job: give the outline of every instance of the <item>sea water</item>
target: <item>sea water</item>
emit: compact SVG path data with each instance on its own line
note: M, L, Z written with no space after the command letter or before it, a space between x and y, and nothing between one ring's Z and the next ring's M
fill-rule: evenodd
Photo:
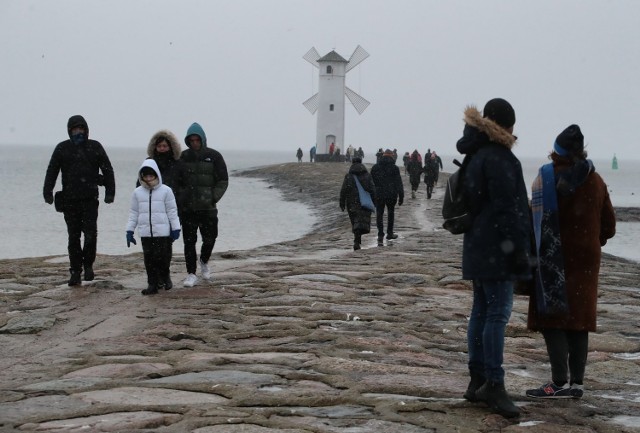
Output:
M222 151L231 177L226 194L218 204L219 218L219 235L216 241L215 252L248 249L259 246L298 238L309 232L316 221L316 217L307 206L295 201L285 201L280 191L257 179L234 176L234 172L253 167L295 161L295 148L293 152L235 151ZM54 147L43 146L6 146L0 154L0 195L2 205L0 209L0 259L57 255L67 255L67 234L63 214L56 212L52 206L45 203L42 194L45 172ZM98 228L98 254L119 255L141 251L141 243L126 247L125 228L127 222L131 196L135 186L138 169L146 156L146 147L133 149L125 148L106 148L109 157L115 172L116 184L116 198L114 204L104 204L104 188L100 187L100 198ZM59 175L55 190L62 189ZM181 250L183 242L179 239L177 250Z
M234 172L253 167L296 161L294 148L291 152L279 151L222 151L231 176L228 190L219 204L219 233L214 252L246 249L298 238L309 232L317 219L308 207L298 202L284 200L280 191L257 179L234 176ZM0 259L67 254L67 234L63 216L43 201L42 190L45 173L53 148L48 146L4 146L0 155L0 237ZM140 251L140 244L127 248L124 234L131 195L135 186L137 171L146 154L146 148L108 148L106 148L116 174L116 201L108 206L103 202L104 188L100 188L101 197L98 226L98 254L120 255ZM595 166L607 184L615 207L640 207L640 161L619 161L619 170L612 170L610 161L595 161ZM640 223L617 223L617 235L603 248L605 252L634 260L640 261ZM526 184L531 185L539 167L549 161L544 158L521 158ZM441 155L445 171L453 171L452 157ZM367 155L365 163L373 163L374 155ZM60 177L55 190L60 189ZM336 184L336 198L340 186Z

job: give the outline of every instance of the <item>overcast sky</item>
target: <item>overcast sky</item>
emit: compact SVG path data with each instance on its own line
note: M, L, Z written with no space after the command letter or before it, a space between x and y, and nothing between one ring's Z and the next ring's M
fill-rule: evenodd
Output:
M581 125L591 158L640 158L636 127L640 106L640 0L439 0L145 0L1 0L0 9L0 146L32 144L54 145L65 138L67 117L81 113L88 121L92 137L107 147L145 147L151 135L160 128L172 129L181 139L191 123L197 120L207 132L209 146L219 149L305 150L314 144L316 119L301 104L317 91L317 70L301 57L313 46L322 56L333 49L347 59L360 44L371 56L347 74L347 85L372 103L362 115L347 106L345 142L372 154L378 147L425 151L428 147L450 155L463 129L462 114L467 103L482 107L489 98L502 97L510 101L516 110L515 134L519 136L517 156L546 156L557 134L572 122Z

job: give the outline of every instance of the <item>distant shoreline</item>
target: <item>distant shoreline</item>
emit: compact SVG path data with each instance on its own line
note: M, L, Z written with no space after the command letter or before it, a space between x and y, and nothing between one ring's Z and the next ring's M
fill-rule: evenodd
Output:
M614 207L616 214L616 220L620 222L640 222L640 208L636 207Z

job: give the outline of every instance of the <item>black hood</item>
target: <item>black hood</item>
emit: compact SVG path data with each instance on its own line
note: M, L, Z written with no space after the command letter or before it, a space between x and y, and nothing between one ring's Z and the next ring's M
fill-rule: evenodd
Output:
M89 128L87 123L83 116L79 115L74 115L69 118L67 126L68 134L70 138L71 136L71 131L74 127L78 127L81 126L85 128L87 139L89 136Z
M359 175L367 172L366 166L364 164L360 163L356 163L352 164L349 170L349 173L352 174Z

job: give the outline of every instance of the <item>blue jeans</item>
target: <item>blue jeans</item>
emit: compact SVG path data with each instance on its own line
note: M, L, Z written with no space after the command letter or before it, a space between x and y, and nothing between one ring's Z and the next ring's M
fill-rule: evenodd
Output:
M467 334L468 341L469 369L471 373L475 373L485 376L488 381L499 383L504 383L503 357L505 329L511 314L513 302L513 281L487 280L473 280L473 304Z

